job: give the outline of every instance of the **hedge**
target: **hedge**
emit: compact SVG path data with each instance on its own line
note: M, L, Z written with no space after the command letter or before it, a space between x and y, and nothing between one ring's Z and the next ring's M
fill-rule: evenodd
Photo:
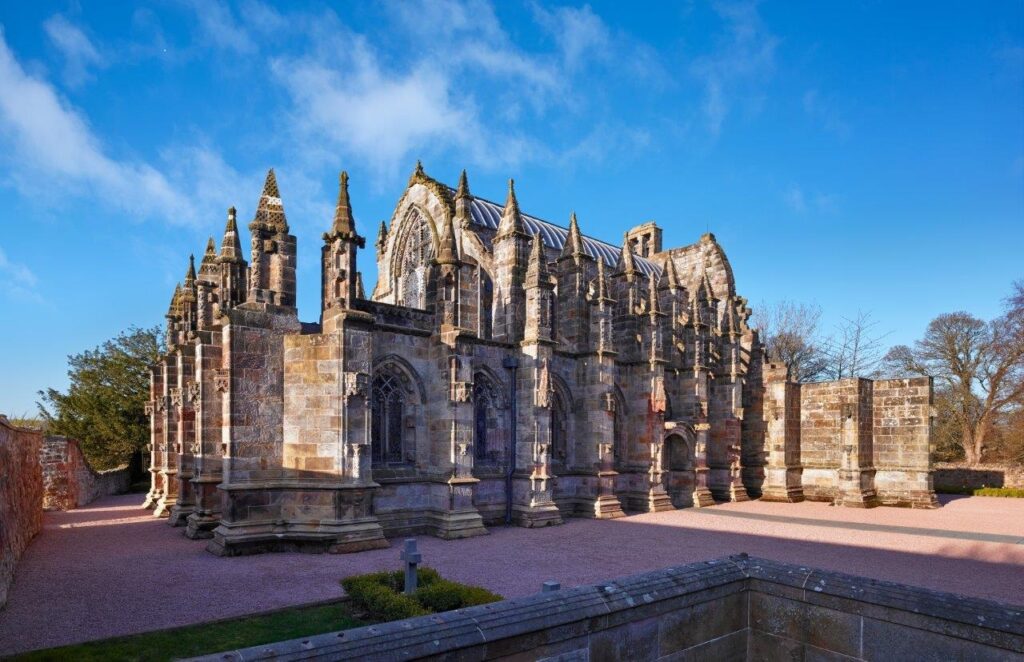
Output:
M370 618L381 621L396 620L498 601L501 597L482 588L445 580L432 568L417 568L418 588L413 596L404 595L404 571L382 572L352 576L340 582L355 605L365 611Z

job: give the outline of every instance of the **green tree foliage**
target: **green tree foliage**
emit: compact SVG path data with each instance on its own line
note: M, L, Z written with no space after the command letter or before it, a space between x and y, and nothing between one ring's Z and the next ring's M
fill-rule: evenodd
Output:
M149 365L157 361L162 345L162 335L159 328L140 329L133 327L96 348L68 357L70 385L66 394L52 388L38 392L42 400L39 404L40 413L47 423L48 433L79 439L84 453L94 468L105 469L123 465L149 441L149 423L143 407L149 399Z

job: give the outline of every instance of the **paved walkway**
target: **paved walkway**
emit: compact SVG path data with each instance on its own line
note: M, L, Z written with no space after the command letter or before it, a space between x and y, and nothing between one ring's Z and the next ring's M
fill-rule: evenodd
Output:
M567 587L667 566L743 552L774 559L896 581L972 596L1021 603L1024 591L1024 500L973 497L945 499L945 508L929 511L882 508L867 510L838 508L818 503L784 504L753 502L634 516L613 521L571 520L563 526L537 530L494 528L488 536L459 541L418 538L425 562L455 580L482 585L508 597L536 592L544 580L555 579ZM192 541L140 508L141 495L110 497L80 510L45 514L43 533L31 544L18 567L6 610L0 611L0 655L87 640L194 623L342 596L339 579L351 574L398 567L398 547L348 555L271 554L223 559L204 552L204 543Z

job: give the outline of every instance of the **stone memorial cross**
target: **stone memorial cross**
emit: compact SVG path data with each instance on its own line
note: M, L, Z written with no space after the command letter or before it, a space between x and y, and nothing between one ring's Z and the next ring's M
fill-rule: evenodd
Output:
M417 565L422 561L422 555L417 551L415 538L405 539L405 546L403 551L401 552L400 557L405 563L405 577L404 594L411 595L416 591L417 585Z

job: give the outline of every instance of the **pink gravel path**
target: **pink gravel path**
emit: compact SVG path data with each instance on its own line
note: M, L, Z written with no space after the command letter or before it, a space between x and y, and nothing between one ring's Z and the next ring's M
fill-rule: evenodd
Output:
M546 579L558 580L566 587L737 552L1020 604L1024 601L1024 500L974 497L949 499L942 509L931 511L893 509L853 510L815 503L779 504L752 502L633 516L615 521L571 520L563 526L537 530L494 528L489 535L457 542L419 536L424 562L456 580L481 585L508 597L535 593ZM351 574L398 567L398 547L349 555L270 554L222 559L205 552L203 542L192 541L140 508L141 495L110 497L77 511L45 514L44 529L20 562L6 609L0 612L0 655L106 637L177 626L342 596L338 579ZM906 527L913 530L861 530L863 526ZM957 537L1005 536L1000 542ZM792 522L761 518L795 518Z

